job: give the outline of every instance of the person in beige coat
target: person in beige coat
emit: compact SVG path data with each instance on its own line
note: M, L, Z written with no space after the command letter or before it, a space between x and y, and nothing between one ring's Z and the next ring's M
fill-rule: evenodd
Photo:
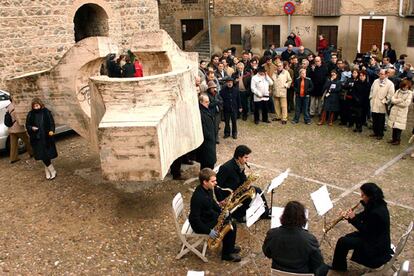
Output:
M384 135L385 119L385 115L387 111L387 105L390 101L395 91L394 85L392 81L387 78L387 73L385 69L381 69L379 73L379 78L373 82L371 87L370 96L371 112L373 124L373 131L374 133L369 136L381 140Z
M292 79L288 71L283 69L283 64L279 61L276 65L276 71L272 74L273 86L273 100L274 98L276 116L275 120L281 120L282 124L286 124L288 119L288 114L287 93L287 89L292 85Z
M392 97L391 100L392 108L389 117L388 124L392 129L392 139L388 142L394 145L399 145L401 140L401 136L402 130L406 130L407 116L409 107L412 101L413 93L410 89L411 89L411 82L407 80L403 80L400 84L399 89Z
M33 155L31 144L30 144L28 135L24 126L20 125L18 121L17 121L15 109L13 102L13 100L11 97L11 103L7 106L7 110L10 114L12 118L13 124L12 126L8 128L8 131L10 139L10 163L14 163L20 160L18 157L18 140L21 139L24 143L28 154L29 154L31 158Z

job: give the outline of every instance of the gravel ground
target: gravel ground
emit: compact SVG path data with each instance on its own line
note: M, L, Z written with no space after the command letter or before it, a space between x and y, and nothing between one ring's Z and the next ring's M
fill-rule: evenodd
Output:
M128 184L106 182L100 176L99 157L89 149L87 142L75 134L69 134L59 138L58 143L59 156L54 162L59 175L52 181L45 180L42 165L22 155L20 163L10 164L5 153L0 158L0 211L0 275L137 275L141 274L166 275L185 275L188 270L203 270L210 275L268 275L271 262L261 254L261 246L266 233L270 226L270 221L260 221L250 228L239 226L237 242L242 248L242 262L238 264L221 262L218 252L208 252L209 262L205 264L191 253L180 260L174 260L180 248L171 211L171 201L176 193L182 192L187 211L192 192L197 183L193 181L173 181L169 175L164 182L150 184L126 183ZM240 144L246 144L254 150L251 156L252 169L261 176L256 185L263 187L280 172L290 167L293 174L277 189L274 199L274 206L283 206L287 201L295 199L303 202L310 209L310 221L309 230L320 239L322 235L322 219L318 217L308 195L325 183L332 185L328 188L332 199L339 199L327 216L328 220L334 219L341 208L352 207L359 198L357 193L340 196L344 191L353 187L358 193L358 183L365 180L375 181L383 188L387 199L397 204L389 204L392 224L392 242L396 242L414 216L413 160L409 158L399 160L379 174L374 172L409 147L404 143L400 146L390 146L384 141L371 140L366 130L361 134L355 134L351 130L337 126L332 127L300 124L283 126L278 123L254 125L251 121L245 122L239 121L239 140L222 139L218 149L218 164L223 163L232 156L235 147ZM343 221L330 234L327 239L333 246L338 238L353 228ZM411 237L401 258L414 261L413 238ZM324 241L321 246L325 261L330 263L333 251L328 242ZM189 178L196 177L198 166L184 166L184 175ZM352 263L350 275L359 275L363 268ZM403 140L408 141L408 132L403 132Z

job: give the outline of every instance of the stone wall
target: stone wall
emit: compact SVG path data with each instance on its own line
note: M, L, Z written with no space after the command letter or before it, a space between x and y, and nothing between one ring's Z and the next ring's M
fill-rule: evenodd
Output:
M204 28L208 28L207 27L206 0L199 0L195 3L182 4L181 0L160 0L159 9L159 14L160 28L166 30L167 32L173 39L178 45L182 46L181 21L183 19L204 19Z
M5 87L4 80L10 77L17 76L25 73L48 69L57 64L67 50L75 44L74 18L77 10L85 4L93 4L103 9L107 16L108 31L109 35L123 50L128 48L134 38L134 34L138 31L159 29L157 1L153 0L50 0L46 1L40 0L1 0L0 5L0 89Z
M390 41L398 55L404 53L408 55L408 61L414 64L414 47L407 47L409 25L414 25L414 17L408 17L402 18L398 16L399 0L371 1L347 0L341 0L341 16L335 17L313 17L313 0L296 4L296 10L291 19L292 31L300 35L304 45L314 51L316 51L317 26L338 26L338 47L342 48L344 58L353 60L358 49L360 26L360 19L364 16L367 20L371 11L374 15L373 19L385 19L385 41ZM235 0L215 0L212 22L212 41L213 51L218 53L231 46L236 47L238 56L242 50L241 45L231 45L230 40L230 24L238 24L242 25L242 34L248 27L252 32L252 51L256 54L262 54L264 50L262 46L262 25L280 25L280 42L283 46L288 34L288 20L283 11L283 5L286 1L259 1L247 0L240 4ZM407 9L408 0L405 0L403 11Z

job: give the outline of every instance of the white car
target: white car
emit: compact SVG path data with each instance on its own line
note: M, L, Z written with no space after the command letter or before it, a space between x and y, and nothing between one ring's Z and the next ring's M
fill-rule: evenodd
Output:
M8 129L9 128L4 125L4 118L7 108L7 107L10 103L10 95L7 91L0 90L0 151L5 151L9 152L10 146L10 140L9 136ZM71 128L65 125L59 125L57 126L56 127L56 134L66 132L71 130ZM19 149L20 152L24 151L24 142L19 139L18 143Z

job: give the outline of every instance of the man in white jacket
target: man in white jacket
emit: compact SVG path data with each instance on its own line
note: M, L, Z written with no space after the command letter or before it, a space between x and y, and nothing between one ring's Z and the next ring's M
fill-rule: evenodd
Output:
M262 122L270 123L268 116L268 103L270 95L269 90L269 86L273 85L273 81L266 73L265 68L261 66L258 70L257 74L252 78L251 83L251 90L254 95L253 102L254 100L254 118L255 124L259 124L259 111L262 110Z
M370 96L371 111L373 124L373 132L370 136L380 140L383 138L384 134L385 119L385 115L387 111L387 105L390 101L395 91L394 85L392 81L387 78L387 73L385 69L381 69L379 72L379 78L374 81L371 87Z

